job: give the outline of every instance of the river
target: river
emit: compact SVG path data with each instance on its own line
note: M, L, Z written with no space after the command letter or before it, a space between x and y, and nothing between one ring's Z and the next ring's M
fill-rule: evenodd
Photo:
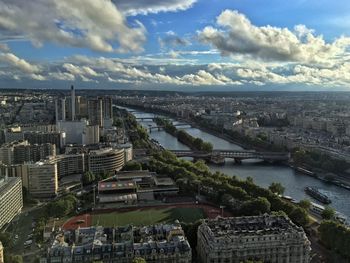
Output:
M256 184L263 187L267 187L273 182L280 182L285 188L285 195L290 196L299 201L306 198L316 203L319 203L304 193L304 189L307 185L315 187L331 198L332 202L330 206L350 219L350 204L349 199L350 191L337 186L325 183L317 179L297 172L293 169L284 165L267 164L257 160L245 160L240 165L235 163L230 159L226 159L225 165L219 165L209 164L211 171L219 171L228 175L234 175L240 178L244 178L251 177ZM183 129L193 136L198 137L213 144L214 149L228 149L239 150L243 148L235 144L188 125L179 127L177 129ZM153 129L149 136L158 141L164 148L172 150L186 150L190 148L179 142L176 138L162 130ZM138 111L132 113L137 117L154 117L154 114ZM139 121L144 127L157 126L154 122L147 120ZM177 123L174 119L175 124Z

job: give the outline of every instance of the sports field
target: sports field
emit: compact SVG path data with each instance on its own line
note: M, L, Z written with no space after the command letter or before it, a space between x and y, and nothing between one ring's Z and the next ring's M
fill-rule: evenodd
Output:
M92 225L102 225L106 227L121 226L129 224L132 224L136 226L141 225L149 225L157 223L166 222L173 222L178 219L181 222L194 222L199 219L206 217L204 212L202 208L187 208L181 207L179 208L161 208L141 209L130 211L117 211L106 213L95 214L91 215L92 217Z

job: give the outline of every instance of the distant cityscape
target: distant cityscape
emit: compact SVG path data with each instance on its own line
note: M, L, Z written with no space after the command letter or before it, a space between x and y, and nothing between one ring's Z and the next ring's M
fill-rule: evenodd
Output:
M230 158L234 159L232 166L253 167L261 161L272 168L285 167L305 177L345 191L350 191L350 99L338 93L302 94L298 93L226 94L199 94L138 92L132 91L103 93L77 90L72 86L68 91L7 91L0 94L1 133L0 142L0 263L4 263L4 258L22 257L25 262L59 263L68 262L202 262L284 262L288 263L325 262L331 256L327 248L329 229L334 225L343 231L349 231L346 206L341 212L323 204L332 204L332 198L315 187L300 190L309 197L301 200L284 194L293 186L274 181L267 187L258 185L253 178L227 175L220 171L220 166L230 167ZM196 128L226 143L228 148L219 148L205 137L196 137L188 130ZM162 141L179 144L173 149ZM339 257L346 258L346 254L338 253Z

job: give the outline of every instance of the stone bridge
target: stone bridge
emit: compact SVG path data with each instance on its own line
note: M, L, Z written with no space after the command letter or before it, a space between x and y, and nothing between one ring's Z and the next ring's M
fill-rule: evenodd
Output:
M259 152L255 151L233 150L222 150L216 149L211 152L207 152L188 150L170 150L178 157L192 157L196 159L204 159L209 160L215 158L232 158L238 163L245 159L260 159L265 161L272 162L288 161L290 158L290 153L286 152Z

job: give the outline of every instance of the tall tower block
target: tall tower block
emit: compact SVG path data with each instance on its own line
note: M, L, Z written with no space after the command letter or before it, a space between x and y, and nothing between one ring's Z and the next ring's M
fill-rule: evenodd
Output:
M76 120L75 119L75 92L73 84L71 87L71 105L72 121Z

